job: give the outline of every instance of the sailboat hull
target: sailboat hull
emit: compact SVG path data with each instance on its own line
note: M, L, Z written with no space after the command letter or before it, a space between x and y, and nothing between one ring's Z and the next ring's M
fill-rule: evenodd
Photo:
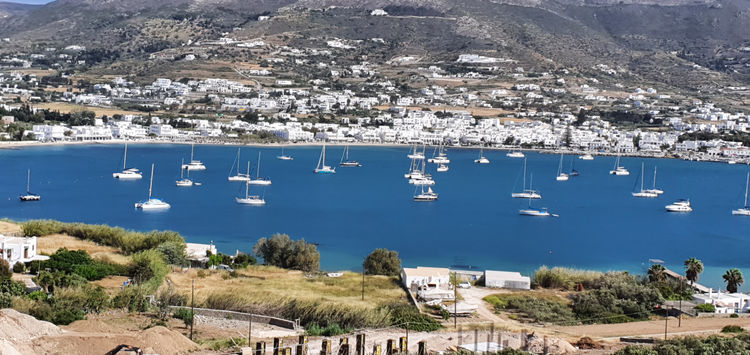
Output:
M531 199L542 199L541 195L535 192L523 192L519 193L513 193L510 195L514 198Z
M242 198L236 197L236 202L240 204L251 205L264 205L266 204L265 200L257 196L250 196L246 198Z
M40 195L26 194L28 195L23 195L19 196L20 201L25 201L23 202L30 201L37 201L41 200L41 196Z
M346 161L340 163L339 166L344 167L360 167L363 165L356 161Z
M281 155L283 156L277 156L277 159L281 160L285 160L288 161L293 160L293 157L289 156L285 156Z
M557 182L558 181L567 181L569 180L569 176L566 174L561 174L556 177Z
M315 173L320 174L334 174L336 170L329 167L322 167L324 168L316 169L314 171Z
M261 185L265 186L273 184L271 180L257 179L255 180L247 180L247 184L252 185Z
M654 198L658 197L658 194L646 191L641 191L639 192L633 192L632 195L633 197L648 198Z
M233 182L246 182L251 180L251 179L245 176L230 176L229 178L228 176L228 181Z
M141 179L142 175L137 173L121 172L119 173L113 173L113 178L115 178L123 180L132 180Z
M490 160L484 157L474 160L475 163L480 164L490 164Z
M750 216L750 208L744 208L740 209L737 209L732 211L732 215Z
M159 210L168 209L172 206L165 202L152 199L148 201L135 204L135 208L143 210Z
M545 217L550 216L549 212L545 210L527 209L522 209L518 211L520 215L526 216Z

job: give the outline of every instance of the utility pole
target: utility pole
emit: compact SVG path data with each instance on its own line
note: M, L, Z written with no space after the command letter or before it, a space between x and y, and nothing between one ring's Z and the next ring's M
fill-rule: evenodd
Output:
M194 278L191 283L192 284L191 289L191 322L190 335L190 339L193 340L193 331L195 318L194 309Z
M364 300L365 284L365 264L363 260L362 273L362 286L361 299Z
M664 337L665 341L667 340L668 324L668 311L666 305L664 305L665 317L665 326Z
M249 318L248 337L248 345L252 351L251 332L252 334L252 314L249 314Z

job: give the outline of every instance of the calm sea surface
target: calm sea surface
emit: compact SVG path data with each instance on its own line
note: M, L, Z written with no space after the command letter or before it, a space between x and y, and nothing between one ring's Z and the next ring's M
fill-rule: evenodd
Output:
M560 155L528 153L528 170L544 199L532 202L534 207L547 207L560 218L520 217L517 209L528 206L528 201L510 198L511 191L520 190L523 159L507 158L504 151L485 151L491 165L474 165L478 150L449 149L450 172L436 173L434 164L427 164L436 181L437 203L420 203L411 201L416 189L403 178L409 167L407 148L351 147L351 158L363 163L363 168L338 168L335 175L313 174L321 147L290 147L285 153L295 156L293 161L276 160L281 149L242 147L241 164L243 171L249 158L255 175L258 152L262 152L261 175L272 179L272 186L250 188L265 197L268 205L260 207L238 205L233 197L244 194L244 184L226 181L237 153L237 146L195 146L195 158L204 161L208 170L191 173L191 178L203 185L189 188L176 187L181 159L189 160L191 147L183 145L129 145L127 165L141 168L145 177L139 181L118 181L110 175L121 168L123 147L115 145L37 147L0 150L0 216L18 220L42 218L108 224L143 231L158 229L176 230L193 242L214 242L222 252L250 251L257 239L279 232L319 244L322 268L328 270L359 269L364 256L379 246L399 251L405 266L450 266L456 264L529 273L541 265L644 272L650 258L663 259L671 269L682 272L682 260L696 256L707 265L700 281L712 287L723 286L721 275L728 267L738 267L750 275L748 244L750 237L750 217L731 216L731 210L742 206L748 166L659 159L623 158L621 163L631 171L631 176L612 176L607 173L615 165L613 157L598 157L593 161L583 161L574 156L565 157L564 169L570 169L572 162L581 175L566 182L555 181ZM154 195L173 206L166 212L145 212L134 209L134 203L147 197L150 164L155 162ZM637 199L629 195L636 186L642 160L646 166L646 187L651 187L654 165L658 166L657 186L666 191L657 199ZM689 198L695 207L692 214L671 214L664 211L664 206L679 198ZM25 191L26 170L31 168L31 190L42 195L41 202L20 203L17 196ZM344 147L328 147L329 165L337 166Z

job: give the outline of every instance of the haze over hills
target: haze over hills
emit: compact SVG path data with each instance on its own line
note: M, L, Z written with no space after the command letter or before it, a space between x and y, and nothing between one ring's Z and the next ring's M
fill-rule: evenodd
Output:
M247 37L283 36L292 41L306 41L312 38L337 38L359 40L382 38L391 45L389 55L413 53L445 59L467 52L486 53L527 61L540 66L589 66L601 63L623 67L656 80L663 76L674 76L695 64L741 81L750 81L750 0L623 0L422 0L167 0L155 2L147 0L58 0L41 7L15 12L0 25L0 36L13 38L21 46L37 43L85 44L90 48L100 47L120 52L121 58L142 56L156 51L182 46L189 41L216 39L228 32ZM391 16L378 17L369 16L370 10L383 7ZM259 22L256 18L263 14L272 15L272 20Z

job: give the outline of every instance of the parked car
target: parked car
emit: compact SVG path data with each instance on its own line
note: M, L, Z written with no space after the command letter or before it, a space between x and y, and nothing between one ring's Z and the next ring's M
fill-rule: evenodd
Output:
M221 264L217 266L217 269L224 270L226 270L230 272L234 272L233 268L225 264Z
M457 286L460 288L464 288L466 289L471 288L471 284L468 282L462 282Z

